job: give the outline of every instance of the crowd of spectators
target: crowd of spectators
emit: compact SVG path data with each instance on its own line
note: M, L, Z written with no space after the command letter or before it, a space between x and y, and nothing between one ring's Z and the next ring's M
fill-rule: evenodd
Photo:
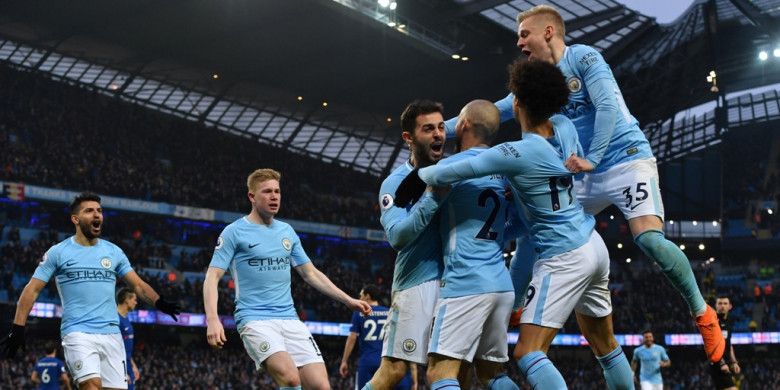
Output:
M187 342L166 340L146 340L141 336L136 342L134 358L142 377L136 384L136 389L158 389L162 390L191 389L215 390L220 389L249 389L270 390L276 388L267 372L254 370L254 364L238 342L229 343L223 350L210 350L201 338L194 338ZM606 388L601 368L593 357L584 348L552 347L549 355L563 375L570 389L583 390L598 390ZM672 362L671 367L663 369L664 388L674 390L714 388L708 367L700 351L694 348L667 348ZM741 347L738 352L742 373L739 379L739 389L765 389L780 388L780 359L775 354L760 352L761 347ZM28 342L28 348L21 358L13 360L0 360L0 390L34 389L29 379L36 360L44 355L44 340L35 339ZM325 361L332 388L336 390L354 389L354 375L343 378L337 373L345 338L315 336ZM523 390L531 388L513 364L506 364L507 373ZM423 369L418 372L418 390L429 389ZM627 357L631 359L634 347L624 347ZM473 381L471 388L478 389L484 387ZM353 374L355 368L353 359L350 369ZM232 332L229 337L238 336Z
M14 180L51 187L75 190L91 190L112 195L222 210L243 211L248 209L245 184L247 175L255 169L263 167L275 168L283 173L281 185L284 199L280 217L353 226L378 227L376 196L380 178L284 150L183 119L160 113L83 89L50 80L35 74L2 67L0 73L0 145L0 180Z

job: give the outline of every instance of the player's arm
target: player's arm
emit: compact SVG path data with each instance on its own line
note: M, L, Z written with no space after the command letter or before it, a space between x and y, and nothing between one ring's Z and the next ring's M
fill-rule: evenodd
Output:
M502 123L514 118L513 106L514 98L514 94L510 93L507 96L495 102L494 103L500 114L500 122ZM448 139L452 138L454 139L456 135L455 127L459 118L456 116L445 121L445 132Z
M296 266L296 270L305 282L329 297L344 304L352 310L367 314L371 312L371 307L365 302L351 297L339 288L325 275L320 271L310 262Z
M349 367L348 362L357 340L358 334L354 332L350 332L345 343L344 351L342 357L339 370L341 376L346 377L349 372Z
M60 379L60 380L64 385L67 390L71 390L72 387L71 386L70 379L67 373L63 371L61 374Z
M733 346L731 344L730 349L731 366L730 368L732 373L738 376L741 372L741 367L740 367L736 358Z
M450 164L441 166L437 165L421 168L418 172L420 179L429 185L439 186L448 185L458 181L486 176L493 174L511 175L521 173L524 167L522 156L524 155L517 148L517 143L503 143L473 157Z
M140 371L134 360L135 359L131 359L131 364L135 381L138 381L136 380L140 379Z
M31 375L30 379L32 383L37 384L40 382L40 381L37 370L34 370Z
M632 372L634 372L635 373L638 367L638 360L636 356L636 350L634 350L634 352L632 355L631 366Z
M39 294L45 286L46 282L33 277L24 288L20 296L18 301L13 323L16 325L25 326L30 312Z
M664 347L662 350L660 365L661 368L666 368L671 366L671 361Z
M180 311L177 303L168 301L160 295L133 270L131 268L123 277L126 282L141 299L153 306L158 310L172 317L175 322Z
M399 250L403 249L407 244L413 241L422 233L432 220L438 210L443 198L438 195L435 191L427 190L413 206L410 211L400 207L394 207L392 201L384 199L396 193L397 186L390 185L385 183L382 187L380 198L381 213L380 220L390 244L394 249Z
M593 137L591 141L588 155L584 159L589 165L579 165L580 170L589 171L595 168L601 161L612 138L620 108L617 98L616 87L616 81L604 59L595 49L589 47L581 50L576 56L577 68L582 77L590 98L596 109L594 122Z
M207 271L203 284L203 295L204 309L207 321L207 340L209 345L216 348L223 348L226 338L223 326L219 318L217 306L218 302L218 286L219 280L225 275L225 270L217 267L210 266Z

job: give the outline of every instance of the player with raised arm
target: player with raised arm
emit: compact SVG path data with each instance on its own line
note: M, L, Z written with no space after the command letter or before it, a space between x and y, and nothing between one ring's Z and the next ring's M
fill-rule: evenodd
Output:
M664 209L660 192L656 162L647 139L626 106L620 90L609 66L595 48L584 45L565 45L565 25L562 17L554 8L546 5L538 5L518 14L518 46L530 61L541 61L557 65L564 75L570 92L568 102L559 112L574 121L585 156L567 156L566 166L574 173L588 173L575 185L576 195L587 213L594 215L613 204L619 208L627 220L636 243L647 256L657 263L674 287L680 292L687 303L703 338L705 353L711 362L719 362L726 348L715 312L704 300L686 255L672 242L665 238L663 230ZM510 95L495 103L501 113L502 121L512 119L514 95ZM455 117L447 121L448 135L454 132Z
M428 379L432 389L459 388L458 375L462 367L469 367L472 362L480 382L492 389L518 389L517 385L504 374L503 364L508 361L507 328L514 301L513 285L503 257L504 229L508 212L505 188L509 185L504 176L493 175L455 182L439 215L439 232L441 237L444 267L429 353ZM438 162L436 166L444 166L476 156L487 150L498 130L500 124L498 111L490 101L476 100L467 104L460 112L456 135L458 153Z
M661 372L661 368L666 368L671 366L671 362L665 349L659 345L654 344L654 339L652 331L648 330L643 333L643 344L635 349L632 357L631 366L632 372L636 372L637 366L640 366L640 376L639 381L641 390L663 390L663 380Z
M117 293L116 298L120 330L125 347L127 367L128 385L128 390L133 390L135 383L140 377L140 372L132 357L134 346L134 330L131 322L128 316L129 312L135 310L137 303L137 295L130 289L125 287L120 289Z
M582 331L603 369L609 389L633 389L630 366L613 333L609 281L609 255L603 240L594 230L595 220L591 215L586 214L572 193L573 177L563 164L567 156L582 153L573 123L564 116L554 115L566 102L569 92L561 71L549 63L516 61L511 68L509 87L515 94L513 111L524 132L522 140L500 144L473 157L447 165L426 167L411 173L406 181L400 185L396 200L400 205L420 189L418 181L428 185L444 185L468 179L498 174L506 175L512 187L512 194L530 230L535 252L539 254L527 293L526 307L521 316L520 338L513 353L520 369L534 389L566 389L566 382L545 354L557 333L573 310Z
M726 341L726 351L723 358L719 363L710 365L710 370L714 385L717 390L735 390L738 388L734 376L740 375L741 369L736 358L731 340L733 325L733 319L729 314L733 306L728 296L724 295L719 295L716 300L716 309L720 326Z
M367 302L372 308L371 314L367 316L357 312L353 313L350 331L346 341L339 370L341 376L346 377L349 373L349 359L356 343L359 347L359 353L355 383L355 389L359 390L370 380L379 367L381 360L382 343L384 338L388 313L389 308L379 304L380 290L376 285L370 284L363 287L360 292L360 299ZM397 390L415 390L417 386L417 364L411 363L409 372L395 388Z
M137 275L123 251L111 242L99 238L102 231L103 212L98 195L86 192L76 196L70 205L71 221L75 227L75 234L50 248L44 255L28 284L24 288L18 302L10 334L2 343L4 357L13 359L18 348L24 346L24 334L26 322L35 300L48 281L54 276L62 300L63 310L61 330L65 359L69 369L80 389L96 389L107 388L126 389L126 356L120 332L115 303L116 278L121 276L138 296L176 320L179 312L177 303L167 301Z
M52 343L47 346L47 352L46 356L38 360L35 365L35 368L31 375L31 381L37 385L36 389L41 390L59 390L61 381L67 390L71 390L70 379L66 371L64 362L56 357L59 347L56 343Z
M297 234L290 225L274 218L281 208L280 173L271 169L258 169L250 174L247 180L248 196L252 212L227 226L220 235L203 284L204 303L207 320L207 342L212 347L221 348L227 340L217 310L219 281L228 269L235 283L235 317L237 328L247 352L254 362L257 369L265 368L281 389L329 389L330 385L321 352L307 327L299 318L294 307L291 292L291 268L295 269L305 282L331 298L345 304L349 309L368 314L371 309L368 303L352 298L337 287L311 263Z
M440 205L446 195L446 188L427 188L413 206L401 208L394 205L394 195L399 184L413 169L432 165L442 158L445 139L442 104L426 100L416 100L409 104L401 115L402 137L411 151L410 160L397 168L383 181L379 191L380 220L391 246L398 251L395 263L392 288L392 301L383 344L381 366L364 388L368 390L390 390L398 384L407 372L409 363L427 364L428 347L442 269L441 246L436 215Z

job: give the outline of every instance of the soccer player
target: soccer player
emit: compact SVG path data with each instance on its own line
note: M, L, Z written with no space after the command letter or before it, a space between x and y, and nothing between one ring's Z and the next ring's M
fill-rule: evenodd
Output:
M514 302L513 285L503 257L504 230L508 210L505 189L508 185L507 179L499 174L460 181L453 184L439 217L439 232L441 237L444 265L429 354L428 380L433 390L458 387L458 375L461 367L473 364L480 382L492 389L515 389L519 388L503 372L503 363L508 361L507 326ZM498 110L490 101L476 100L469 103L461 110L456 128L457 149L459 153L438 162L437 166L446 166L480 154L488 149L500 125Z
M336 286L311 263L297 234L290 225L274 218L281 208L280 173L271 169L257 169L247 178L248 198L251 205L250 213L227 226L220 235L203 284L204 303L207 320L207 342L212 347L221 348L227 340L217 312L218 294L218 282L229 268L235 283L235 317L237 328L247 352L254 361L257 371L264 367L281 389L330 389L328 377L321 353L306 325L300 320L294 308L291 293L291 268L295 269L304 281L332 299L342 302L351 310L368 314L371 308L367 303L350 297Z
M117 309L119 321L120 332L124 343L125 349L127 366L128 386L128 390L133 390L135 382L140 378L140 372L132 357L134 345L134 332L132 324L128 317L128 313L134 310L137 304L137 295L130 289L125 287L120 289L116 295Z
M179 312L177 303L167 301L142 280L132 268L127 257L119 247L108 241L99 238L102 232L103 214L99 196L86 191L76 196L70 205L71 221L75 227L75 234L50 248L45 254L30 280L23 290L18 301L11 331L3 343L3 355L13 359L18 348L24 345L25 325L34 301L50 279L54 277L62 300L63 312L61 331L65 360L74 379L81 389L94 389L107 388L126 389L126 357L118 323L115 302L115 289L117 276L122 277L138 296L176 320Z
M566 103L569 92L562 73L553 65L543 62L516 61L510 71L510 90L514 92L513 111L524 132L522 140L500 144L476 156L447 165L426 167L411 173L409 179L400 185L397 200L400 205L406 200L409 188L416 189L415 177L428 185L443 185L473 178L499 174L507 176L512 186L513 197L529 227L535 251L539 254L527 293L526 306L521 315L520 339L514 350L514 359L519 359L518 366L534 389L566 389L566 382L545 354L558 330L574 310L581 329L602 366L609 389L633 389L630 366L613 334L610 294L608 289L609 257L605 244L594 230L595 220L591 215L586 214L572 193L573 177L564 165L564 158L582 152L573 123L566 117L554 114Z
M348 361L356 343L359 344L359 354L355 385L356 390L363 388L377 370L380 364L382 347L389 308L379 304L380 291L377 286L370 284L363 287L360 292L360 299L367 302L371 305L372 309L370 316L364 316L357 312L353 313L350 331L346 341L339 370L341 376L346 377L349 372ZM409 372L395 388L397 390L408 390L417 388L417 381L416 364L411 363Z
M398 251L394 269L391 306L382 351L382 358L379 369L363 389L370 390L388 390L393 388L401 381L408 369L409 363L427 364L427 356L435 305L438 297L439 281L442 272L441 247L436 214L448 188L428 188L411 208L394 207L394 195L399 184L413 169L434 164L442 158L445 139L442 104L426 100L416 100L409 104L401 115L402 137L411 151L411 160L396 168L382 183L379 194L380 220L391 246Z
M687 258L677 245L665 238L663 231L664 210L660 193L656 161L646 138L626 106L620 90L609 66L594 48L584 45L566 45L564 20L554 7L540 5L518 14L518 48L532 61L541 61L557 65L564 75L570 92L568 103L559 111L574 122L585 153L583 157L567 156L566 168L575 173L589 172L576 185L577 197L587 213L595 215L613 203L621 210L628 221L636 243L646 255L655 261L686 301L703 338L705 353L711 362L719 362L724 352L725 345L714 310L705 303ZM514 95L510 94L496 103L504 121L511 119ZM455 118L448 120L448 134L455 122Z
M725 336L727 353L724 353L724 358L717 364L711 364L710 367L712 378L716 389L721 390L727 389L730 390L736 390L737 388L733 375L740 375L741 369L735 355L731 340L733 324L733 318L728 315L733 307L728 296L722 295L717 297L716 302L716 310L718 315L720 327Z
M48 352L45 357L38 360L35 365L35 369L31 376L31 381L39 386L35 387L40 390L60 390L60 380L64 385L67 390L71 390L70 379L66 371L64 362L56 357L59 347L56 343L52 343L46 347Z
M661 368L666 368L671 366L671 362L665 349L659 345L654 344L654 339L652 331L648 330L643 333L643 344L635 349L633 355L631 364L632 372L636 371L638 365L641 363L640 372L640 384L641 390L664 390L663 381L661 372Z

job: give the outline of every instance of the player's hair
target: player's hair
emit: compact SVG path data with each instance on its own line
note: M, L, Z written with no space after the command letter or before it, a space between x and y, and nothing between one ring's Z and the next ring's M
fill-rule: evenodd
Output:
M546 17L548 21L552 22L556 30L556 34L563 40L566 34L565 29L565 24L564 20L558 11L554 7L547 5L538 5L518 14L516 20L518 25L531 16L542 15Z
M254 191L257 184L269 180L275 180L279 181L281 177L281 173L275 170L267 168L263 168L256 170L249 175L247 179L247 183L248 191L250 192Z
M102 198L95 193L91 192L83 192L77 195L70 204L69 208L71 215L75 215L79 213L81 203L87 201L94 201L100 203Z
M497 108L492 102L485 100L475 100L468 103L460 113L469 120L470 128L478 138L486 144L490 144L495 137L500 126L500 114Z
M44 346L47 354L52 353L56 355L58 353L60 345L58 342L54 341L48 341Z
M642 334L643 335L649 333L652 335L653 334L652 330L648 329L647 329L643 331Z
M362 291L366 294L367 294L374 300L380 301L381 295L381 291L378 286L377 286L373 284L367 284L362 287Z
M520 105L524 108L532 126L539 125L547 120L567 103L570 92L563 74L555 65L542 61L516 60L510 67L508 88L514 94Z
M416 118L421 115L431 114L437 112L443 114L443 104L426 99L417 99L408 104L400 116L401 126L402 131L405 131L413 134L416 127Z
M131 294L135 294L135 292L131 289L127 287L123 287L117 292L116 297L116 303L119 304L123 303Z
M725 294L718 294L716 298L717 299L728 299L729 301L730 304L731 302L731 300L729 296Z

